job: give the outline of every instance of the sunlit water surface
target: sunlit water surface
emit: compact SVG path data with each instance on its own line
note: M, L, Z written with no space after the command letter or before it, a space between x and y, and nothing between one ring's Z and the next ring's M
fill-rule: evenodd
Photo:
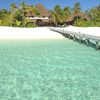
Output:
M57 39L53 40L1 40L0 43L0 100L100 100L100 50L96 51L95 49L71 40L65 39L60 39L56 40Z

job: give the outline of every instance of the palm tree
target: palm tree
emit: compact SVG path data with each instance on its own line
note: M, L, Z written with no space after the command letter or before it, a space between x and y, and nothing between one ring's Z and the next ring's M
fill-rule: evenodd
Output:
M66 7L65 6L64 11L67 17L68 15L68 18L71 14L71 10L70 7Z
M96 9L97 18L96 18L99 23L100 21L100 5L98 5Z
M11 18L11 25L12 27L13 20L13 16L17 8L15 3L12 3L10 6Z
M0 19L3 19L5 16L6 15L8 14L7 9L4 9L0 10Z
M26 10L25 12L27 6L25 2L22 2L20 5L20 9L22 13L23 18L23 22L22 20L23 24L24 28L25 26L25 21L24 23L25 19L25 14Z
M57 25L57 17L56 19L57 16L55 12L53 11L51 11L51 16L53 21L55 25L56 27Z
M76 15L81 13L81 7L79 2L75 3L73 10L73 14Z
M63 11L62 10L60 6L61 5L57 5L54 7L54 11L59 14Z
M27 6L26 11L26 13L29 13L30 12L35 15L35 14L39 14L35 8L34 5L29 5L31 6ZM36 24L36 19L34 22L34 27Z
M68 19L71 15L71 11L70 7L66 7L63 9L64 13L64 19L66 25L66 19Z
M96 14L97 16L96 12L97 14L96 8L92 8L89 12L89 16L90 16L92 21L94 21L96 18Z
M56 5L54 8L53 12L52 10L52 17L53 21L57 27L58 23L62 23L64 21L63 12L63 11L59 5Z

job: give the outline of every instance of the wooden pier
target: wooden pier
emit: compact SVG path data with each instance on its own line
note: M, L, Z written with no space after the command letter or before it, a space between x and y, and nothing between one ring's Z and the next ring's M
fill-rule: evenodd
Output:
M95 41L95 47L97 51L99 48L100 37L86 34L79 32L79 33L71 31L64 30L63 28L57 28L51 27L53 28L49 28L53 31L58 32L62 34L64 36L69 38L70 40L72 37L73 40L78 39L82 44L82 41L86 42L87 45L89 45L89 42L90 40Z

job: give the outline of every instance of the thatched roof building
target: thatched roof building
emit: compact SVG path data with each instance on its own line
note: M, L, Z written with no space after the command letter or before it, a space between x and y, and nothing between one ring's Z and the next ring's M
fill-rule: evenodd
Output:
M35 7L37 10L38 12L39 10L40 16L49 17L50 15L49 11L41 4L40 3L35 6Z
M81 14L76 14L72 15L72 18L76 19L74 18L80 18L86 20L90 20L90 17L88 16L84 13L79 13Z
M34 22L39 26L44 26L44 25L48 26L49 25L50 27L51 22L50 13L43 5L39 3L39 4L36 5L35 8L37 12L39 14L36 14L36 12L30 11L26 14L26 18L29 19Z
M69 24L73 24L75 20L80 19L86 20L90 20L90 17L83 13L79 13L81 14L74 14L66 19L66 22Z
M77 19L77 18L85 20L90 20L90 17L88 16L84 13L79 13L81 14L75 14L70 17L73 19Z
M35 9L38 11L39 15L36 15L35 12L29 11L26 15L26 17L50 17L50 13L49 12L43 5L39 3L39 5L38 3L35 7Z

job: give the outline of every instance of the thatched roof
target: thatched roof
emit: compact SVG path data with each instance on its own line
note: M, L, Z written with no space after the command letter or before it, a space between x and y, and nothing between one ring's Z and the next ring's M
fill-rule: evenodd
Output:
M75 20L76 17L78 17L85 20L90 20L90 17L83 13L79 13L81 14L74 14L68 18L67 19L66 21L69 22Z
M81 12L80 17L82 17L82 19L90 20L91 18L87 15L83 13L82 14Z
M40 3L36 5L35 8L40 14L39 16L49 17L50 16L50 12L41 4ZM28 17L34 17L35 16L36 18L37 14L36 16L35 12L30 11L25 15Z
M41 4L40 3L36 5L35 7L39 12L41 17L42 16L46 16L46 17L50 16L50 14L48 10Z
M84 13L79 13L81 14L75 14L71 16L74 20L75 17L80 17L82 19L89 20L91 18Z

